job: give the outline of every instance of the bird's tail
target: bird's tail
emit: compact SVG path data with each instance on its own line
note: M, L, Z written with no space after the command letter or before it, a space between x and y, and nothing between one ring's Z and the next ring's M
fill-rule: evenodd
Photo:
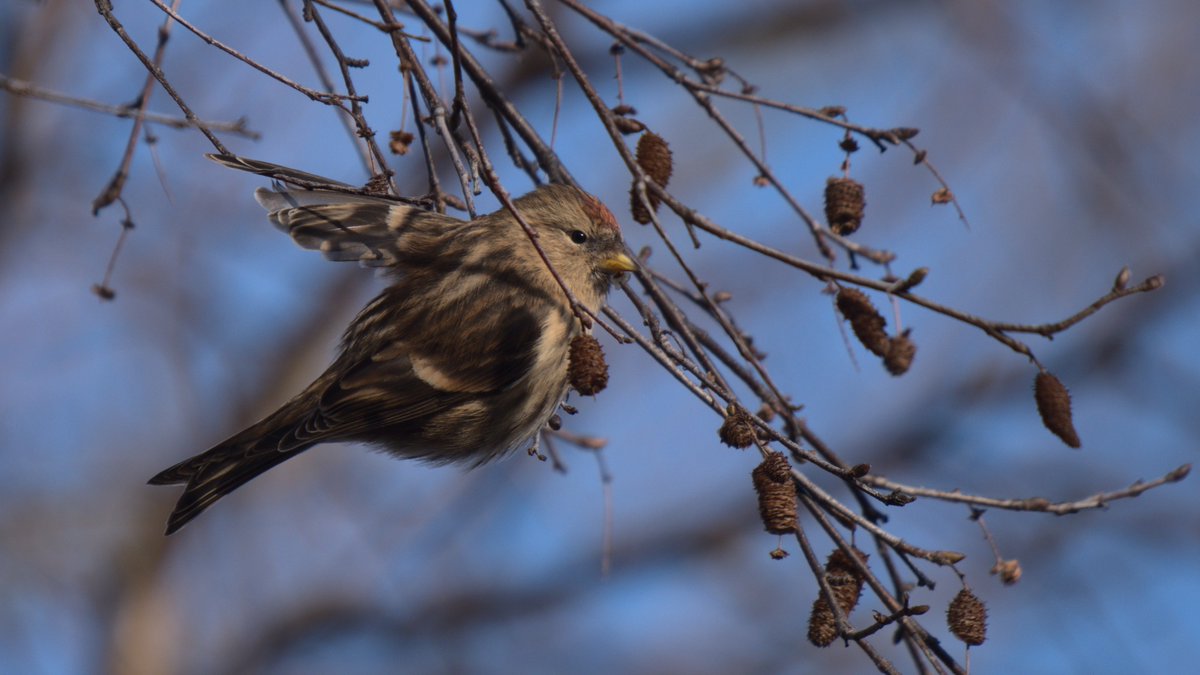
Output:
M165 535L172 534L217 501L260 474L305 450L308 446L287 450L279 450L275 444L263 443L261 438L248 438L244 432L229 439L205 452L185 460L158 473L147 482L152 485L187 484L168 520Z

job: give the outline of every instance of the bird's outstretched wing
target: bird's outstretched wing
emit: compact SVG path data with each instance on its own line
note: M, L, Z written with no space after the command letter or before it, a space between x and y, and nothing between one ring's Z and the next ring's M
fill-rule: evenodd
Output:
M210 153L205 155L209 159L226 167L260 175L301 187L306 188L334 187L352 189L351 185L321 176L263 161L227 154L218 154Z
M320 251L327 259L338 261L356 261L368 267L392 267L401 261L404 238L418 229L424 231L434 228L449 228L461 225L463 221L450 216L387 200L318 191L303 192L294 190L276 191L260 188L254 196L268 212L269 219L277 228L289 234L297 244L307 249Z
M276 182L275 189L259 188L255 193L256 200L268 211L268 217L277 228L287 233L302 247L322 252L327 259L338 261L355 261L370 267L393 267L400 261L401 239L415 231L426 232L463 225L462 220L390 199L327 189L320 187L351 188L346 184L316 175L261 161L229 155L209 154L209 158L225 166L287 182L296 187L289 187Z

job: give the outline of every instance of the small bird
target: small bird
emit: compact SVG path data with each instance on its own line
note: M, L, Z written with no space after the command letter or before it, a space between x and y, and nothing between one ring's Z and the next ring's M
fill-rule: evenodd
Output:
M166 534L172 534L218 500L256 476L318 444L349 441L370 444L399 457L477 466L532 443L565 398L568 387L568 352L570 340L584 331L566 296L515 217L505 209L467 221L382 198L323 189L276 186L274 190L259 188L254 195L273 223L306 249L319 250L329 259L385 268L394 281L362 309L346 330L336 359L314 382L270 415L212 448L158 473L148 483L187 485L168 521ZM593 313L602 308L614 275L635 270L614 215L595 197L568 185L543 185L514 201L551 264L580 304ZM310 174L232 155L207 155L223 165L303 185L348 186Z

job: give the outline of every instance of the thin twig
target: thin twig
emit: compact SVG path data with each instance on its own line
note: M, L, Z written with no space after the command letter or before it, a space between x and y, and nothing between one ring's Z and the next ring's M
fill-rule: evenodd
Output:
M181 17L175 10L158 0L148 0L199 38L206 43L219 49L277 81L296 90L315 101L344 108L343 101L353 98L336 94L321 92L304 86L252 59L212 37ZM357 99L362 102L366 99ZM100 2L106 0L96 0Z
M170 83L161 69L140 49L113 14L111 0L94 0L97 10L115 32L155 78L184 114L190 123L201 131L221 154L231 154L213 133L205 123L196 116Z
M349 61L319 12L310 0L305 0L305 9L336 59L342 76L350 106L349 114L354 123L357 137L361 139L368 150L368 170L373 177L381 175L385 177L388 190L393 194L399 194L391 177L395 174L388 167L387 162L375 138L375 133L364 116L361 101L365 101L367 97L359 97L351 74ZM332 94L332 86L326 87Z
M299 41L316 75L325 91L334 94L334 84L319 56L315 45L304 28L301 20L289 0L279 0L280 6ZM355 149L362 159L364 168L369 175L373 174L371 158L361 145L356 134L353 117L342 114L336 114L338 121L351 139Z
M459 179L463 198L470 218L476 218L473 196L474 193L470 185L469 174L463 161L460 150L447 124L445 105L436 88L428 76L404 34L399 32L393 32L390 36L395 52L400 61L402 70L415 76L416 82L432 118L432 124L442 138ZM374 0L375 7L385 22L390 24L397 23L391 9L386 0Z
M147 73L141 90L138 96L134 121L121 160L110 181L93 202L93 215L97 215L101 210L120 198L132 164L133 155L139 142L142 126L145 118L144 113L150 98L155 80L153 73ZM168 17L157 31L157 42L152 62L156 68L161 68L173 21ZM174 0L176 8L181 0ZM125 234L123 231L121 240L123 243Z
M36 86L28 82L0 74L0 88L14 95L56 103L122 118L132 118L138 116L147 122L174 129L192 129L203 127L259 141L261 134L246 127L247 121L242 119L233 122L197 121L146 111L142 108L128 105L114 105L61 93Z
M860 480L876 487L916 497L925 497L944 501L968 504L973 506L1020 511L1029 511L1065 515L1087 510L1104 508L1113 501L1136 497L1149 490L1168 484L1182 481L1190 472L1191 464L1184 464L1156 479L1144 482L1140 480L1123 489L1093 495L1077 500L1065 502L1053 502L1045 498L1001 499L965 494L955 490L947 491L907 485L876 475L865 476Z

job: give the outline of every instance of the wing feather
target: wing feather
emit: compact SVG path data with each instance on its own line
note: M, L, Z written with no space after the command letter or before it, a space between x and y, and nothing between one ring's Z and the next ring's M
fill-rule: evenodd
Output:
M385 198L320 188L351 188L347 184L316 175L262 161L230 155L210 155L209 158L225 166L291 183L300 187L289 187L276 183L276 189L258 188L254 197L268 212L268 217L277 228L287 233L302 247L322 252L327 259L338 261L355 261L369 267L394 267L402 258L403 238L412 231L429 232L462 225L462 220Z
M412 232L460 226L464 222L456 218L388 200L322 192L270 191L260 188L255 197L269 210L269 219L277 228L289 234L297 244L307 249L319 251L328 259L336 261L356 261L368 267L393 267L403 258L404 237Z
M403 439L410 444L420 444L423 429L452 410L465 411L470 404L495 400L527 377L536 359L541 326L532 313L526 310L500 312L484 317L461 317L447 328L446 318L434 318L427 312L409 310L397 315L388 315L396 305L381 301L367 306L384 315L372 318L376 324L394 319L394 334L403 335L403 340L374 345L370 351L357 355L344 354L342 364L335 363L330 370L341 369L340 375L325 386L312 412L299 421L279 441L278 449L282 452L324 441L389 438ZM475 419L481 425L488 421Z

